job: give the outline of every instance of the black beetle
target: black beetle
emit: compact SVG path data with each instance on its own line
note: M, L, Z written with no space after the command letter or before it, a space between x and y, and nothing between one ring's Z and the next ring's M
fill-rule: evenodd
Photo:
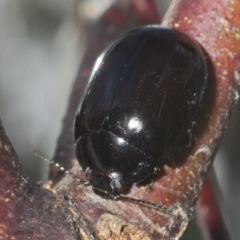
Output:
M134 183L140 183L156 174L164 165L174 163L176 154L182 149L186 147L186 137L190 133L196 119L196 114L201 104L208 79L208 74L204 54L197 43L184 34L176 30L164 28L157 26L146 26L127 33L113 43L97 60L86 88L76 115L74 126L74 136L76 144L76 152L78 160L95 192L105 197L116 198Z

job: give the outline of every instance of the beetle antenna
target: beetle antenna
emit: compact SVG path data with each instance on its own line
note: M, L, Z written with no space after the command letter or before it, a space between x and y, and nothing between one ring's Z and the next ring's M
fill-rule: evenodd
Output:
M89 183L88 181L84 180L83 180L79 178L78 177L67 170L62 166L58 163L53 160L53 159L46 155L40 152L33 149L32 152L35 156L39 157L56 167L58 168L66 174L70 175L71 176L79 182L85 185L88 185Z
M92 187L93 190L98 190L98 191L103 193L108 198L115 200L120 200L132 202L146 206L150 208L156 209L157 210L163 213L174 217L178 219L184 219L184 216L181 215L176 212L176 214L174 210L175 209L171 210L168 208L155 203L139 199L131 197L128 197L124 195L106 195L109 194L105 191L99 188Z
M176 214L171 210L169 210L169 208L162 206L152 202L144 201L146 200L137 199L132 197L128 197L123 195L118 195L120 196L110 196L115 200L120 199L128 201L138 203L136 204L141 204L148 207L153 208L162 212L168 215L170 215L177 218L181 218L181 216L177 214ZM79 178L78 177L67 170L62 166L58 163L56 163L53 159L46 155L38 151L34 150L32 150L32 152L34 155L43 159L54 166L58 168L66 174L70 175L72 177L82 184L87 185L89 184L89 181L83 180ZM98 189L98 192L99 191L106 192L101 189Z
M124 200L134 202L138 204L141 204L148 207L153 208L162 212L168 215L172 215L171 216L179 218L181 216L174 214L174 212L168 209L168 208L155 203L146 201L144 200L134 198L125 196L124 195L120 195L119 198Z

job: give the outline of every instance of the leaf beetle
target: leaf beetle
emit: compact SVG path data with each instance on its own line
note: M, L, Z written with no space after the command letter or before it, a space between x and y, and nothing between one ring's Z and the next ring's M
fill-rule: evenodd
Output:
M208 79L208 73L204 55L199 45L193 40L179 31L153 25L144 27L128 32L117 40L100 55L96 62L79 106L74 123L74 137L76 145L76 153L79 163L85 172L88 180L91 184L95 193L110 198L116 198L133 184L139 184L156 174L165 166L175 162L175 157L184 146L186 137L193 127L198 110L202 102Z

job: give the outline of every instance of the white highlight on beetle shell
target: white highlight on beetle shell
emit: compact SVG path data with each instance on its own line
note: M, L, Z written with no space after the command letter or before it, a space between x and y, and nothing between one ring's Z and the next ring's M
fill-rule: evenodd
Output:
M143 127L142 121L140 121L137 117L133 117L133 119L132 117L128 123L128 128L131 130L135 130L136 132L140 132Z
M117 139L119 145L123 145L125 142L125 140L124 139L119 137L118 139L117 137Z
M97 71L101 64L103 60L104 54L105 56L105 50L97 59L93 68L93 71L91 72L95 73Z

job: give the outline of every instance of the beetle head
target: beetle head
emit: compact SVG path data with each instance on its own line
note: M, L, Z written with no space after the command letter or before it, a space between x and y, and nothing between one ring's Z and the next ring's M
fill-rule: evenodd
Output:
M92 185L93 189L93 191L99 195L109 198L117 199L121 193L125 192L129 184L122 176L120 173L114 172L108 173L110 172L101 172L93 170L87 167L86 172L86 176L89 181Z

